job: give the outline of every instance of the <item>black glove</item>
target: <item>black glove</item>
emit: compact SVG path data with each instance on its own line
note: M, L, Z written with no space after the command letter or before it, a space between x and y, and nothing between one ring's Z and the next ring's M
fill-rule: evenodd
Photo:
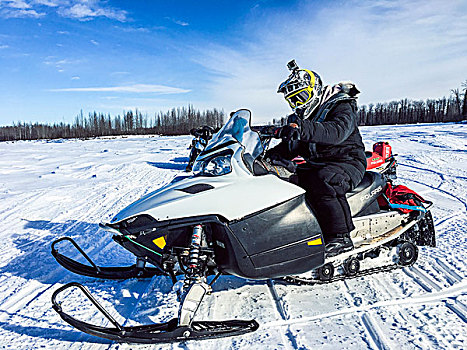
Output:
M275 138L281 138L282 140L287 142L300 140L300 129L298 125L294 123L293 123L286 125L275 130L274 135Z
M279 154L275 153L270 153L272 154L266 155L266 156L271 164L280 166L284 167L290 172L295 173L297 167L295 163L291 161L281 157Z

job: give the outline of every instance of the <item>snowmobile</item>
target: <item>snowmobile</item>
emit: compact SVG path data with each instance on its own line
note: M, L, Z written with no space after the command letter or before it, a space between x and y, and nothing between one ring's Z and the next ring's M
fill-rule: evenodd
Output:
M435 233L428 205L421 205L419 209L404 213L390 208L382 209L377 199L384 195L386 184L390 181L385 173L367 172L362 181L348 196L356 228L351 234L355 250L331 257L326 257L323 235L312 210L305 201L305 191L277 172L278 166L269 164L263 159L265 135L253 130L250 125L251 115L250 110L242 109L235 113L198 156L193 168L193 174L177 177L169 184L145 196L119 212L109 223L101 224L103 229L114 234L112 239L136 256L136 264L125 267L98 267L75 241L67 237L52 242L52 254L60 264L74 273L100 278L118 279L151 277L157 275L168 275L179 287L178 294L180 303L178 316L165 323L129 327L120 325L100 304L83 285L74 282L64 285L53 293L52 306L64 321L86 333L120 342L153 343L170 342L238 335L254 331L260 326L255 320L195 321L195 315L204 297L212 291L211 287L223 273L247 279L265 280L276 279L285 283L312 284L329 282L410 265L417 260L419 245L435 246ZM77 319L64 311L59 301L61 293L70 288L79 289L111 323L111 327L98 326ZM66 241L74 245L89 264L83 264L60 253L57 247ZM388 252L394 255L390 264L361 270L360 265ZM184 276L183 283L176 278Z
M207 126L203 126L203 127L191 129L190 134L194 136L194 137L190 146L191 151L190 152L188 164L185 171L190 172L197 157L204 149L211 138L214 132L214 128Z

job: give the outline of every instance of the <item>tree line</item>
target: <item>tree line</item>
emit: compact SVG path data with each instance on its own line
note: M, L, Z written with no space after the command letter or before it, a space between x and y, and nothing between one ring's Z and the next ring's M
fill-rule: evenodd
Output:
M457 89L451 90L451 95L447 98L445 97L437 99L417 100L404 99L397 101L393 101L386 103L379 103L360 106L358 111L359 125L377 125L400 124L425 123L442 122L458 122L467 119L467 80L462 84L463 90Z
M209 125L215 128L221 127L224 123L225 114L223 110L216 109L201 111L188 104L188 107L174 108L166 112L160 112L151 117L144 115L138 110L125 112L122 116L118 115L113 117L109 114L94 112L85 117L82 112L76 117L73 123L69 124L63 122L51 124L18 122L10 126L0 127L0 141L69 138L87 138L101 136L112 136L134 134L148 134L177 135L188 134L190 129L204 125ZM405 99L383 103L372 104L360 106L358 110L359 125L378 125L439 122L457 122L467 119L467 79L462 85L462 89L458 88L451 90L451 96L436 99L418 100ZM272 124L278 125L286 123L286 118L273 119Z
M220 127L224 124L224 110L215 109L201 111L188 104L188 107L174 108L166 112L160 112L151 117L137 110L124 113L113 117L109 114L94 112L85 117L82 112L75 118L73 124L61 123L48 124L20 122L7 126L0 127L0 141L46 139L69 138L88 138L100 136L110 136L140 134L180 135L189 133L190 129L204 125Z

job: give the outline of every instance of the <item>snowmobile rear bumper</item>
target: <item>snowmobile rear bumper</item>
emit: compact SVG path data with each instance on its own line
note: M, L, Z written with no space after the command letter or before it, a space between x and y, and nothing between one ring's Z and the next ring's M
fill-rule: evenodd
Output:
M119 342L136 343L162 343L216 338L239 335L246 333L255 331L260 325L254 320L204 321L193 321L190 326L179 326L177 317L167 322L163 323L129 327L125 327L119 324L98 302L85 287L78 283L73 282L65 285L56 290L52 296L53 309L58 313L63 320L79 330L89 334ZM85 295L110 322L115 327L102 327L78 320L63 311L61 305L56 299L58 294L65 290L74 287L79 288Z
M74 240L69 237L63 237L54 241L51 246L52 254L58 263L68 270L77 274L92 277L106 279L118 279L141 278L149 278L155 275L160 275L164 274L160 269L154 268L146 267L143 262L129 266L115 267L105 267L97 266L79 246ZM67 241L72 243L73 245L79 252L90 264L90 265L83 264L59 253L55 246L58 242Z

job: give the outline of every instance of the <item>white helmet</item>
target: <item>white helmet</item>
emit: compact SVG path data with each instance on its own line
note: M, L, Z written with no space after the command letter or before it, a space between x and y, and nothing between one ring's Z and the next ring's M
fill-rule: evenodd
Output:
M287 66L292 72L286 81L280 84L277 93L284 93L284 97L294 111L303 113L307 109L307 114L312 112L319 103L320 96L322 91L322 82L320 76L315 72L305 69L299 69L294 59L287 64Z

